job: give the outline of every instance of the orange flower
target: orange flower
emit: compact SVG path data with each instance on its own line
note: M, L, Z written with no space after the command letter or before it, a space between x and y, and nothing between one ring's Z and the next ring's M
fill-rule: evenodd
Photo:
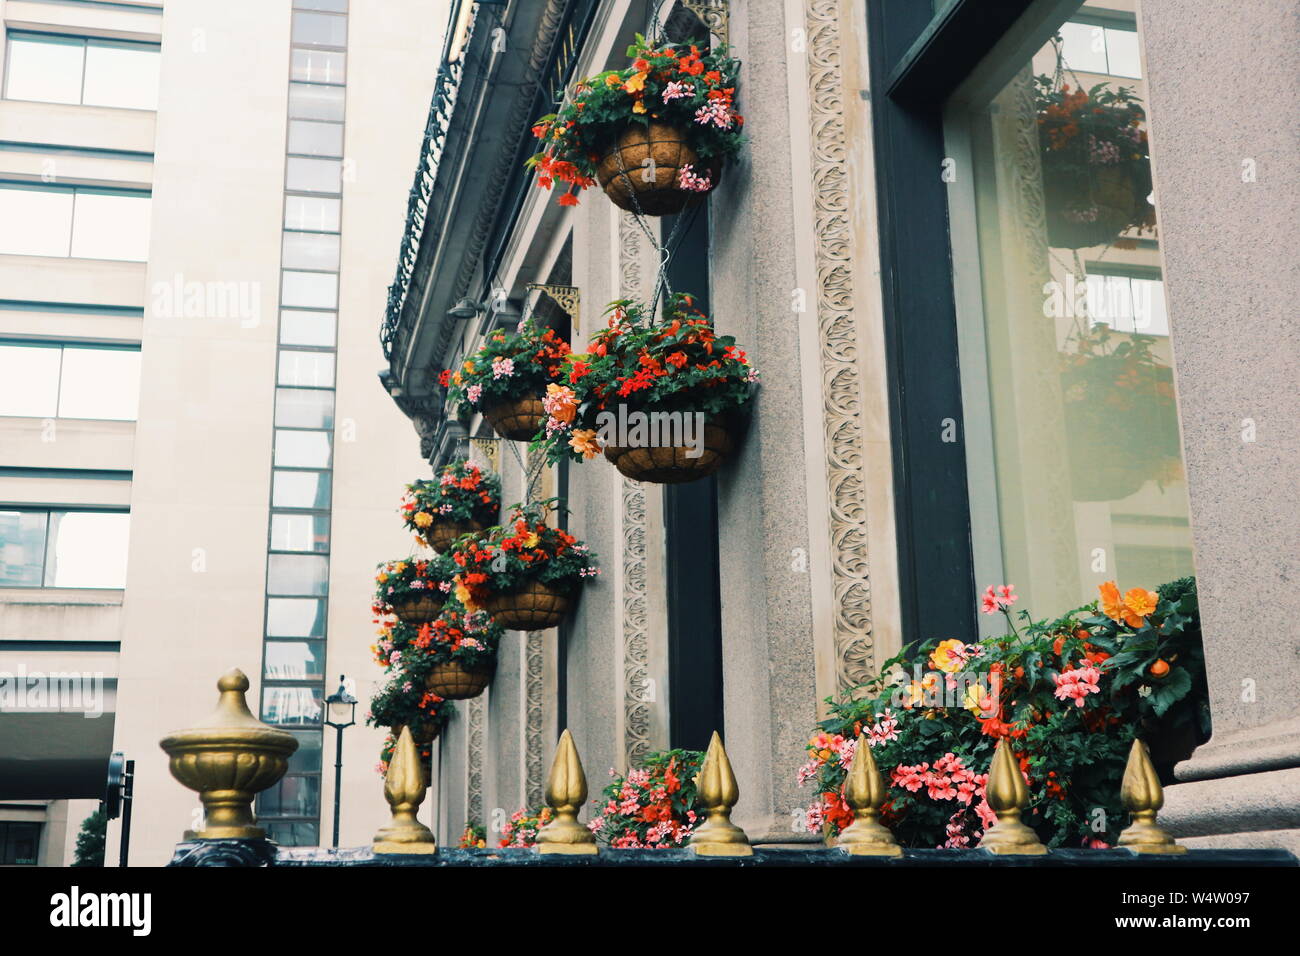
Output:
M1140 588L1131 589L1121 598L1117 585L1112 581L1099 585L1100 604L1102 612L1113 621L1122 622L1131 628L1138 629L1144 626L1146 618L1152 614L1157 606L1158 596L1155 592Z
M596 439L596 429L575 429L569 441L570 446L576 451L581 453L586 460L594 457L602 451L601 447Z
M1150 673L1154 678L1159 679L1163 678L1170 672L1170 665L1164 659L1157 659L1149 668Z

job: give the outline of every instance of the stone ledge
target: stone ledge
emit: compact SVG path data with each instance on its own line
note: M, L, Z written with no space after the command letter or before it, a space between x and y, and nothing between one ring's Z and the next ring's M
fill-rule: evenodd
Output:
M1190 759L1175 767L1175 777L1182 783L1279 770L1300 766L1300 715L1282 720L1213 737L1210 742L1198 748Z
M1267 833L1280 834L1280 841L1272 846L1295 848L1297 843L1286 834L1300 831L1300 767L1282 770L1179 783L1165 789L1165 803L1160 815L1160 824L1177 838L1216 837L1215 845L1260 846L1261 835Z

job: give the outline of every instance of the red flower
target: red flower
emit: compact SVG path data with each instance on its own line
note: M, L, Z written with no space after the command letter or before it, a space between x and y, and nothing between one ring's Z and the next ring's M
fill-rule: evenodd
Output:
M570 192L566 192L559 197L558 202L559 206L575 206L579 205L579 200L576 194Z

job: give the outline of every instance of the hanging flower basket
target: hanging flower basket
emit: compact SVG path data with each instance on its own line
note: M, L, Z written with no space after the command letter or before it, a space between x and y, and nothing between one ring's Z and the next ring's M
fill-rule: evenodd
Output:
M530 441L541 427L545 414L541 399L532 395L509 401L505 401L485 407L483 411L484 418L491 424L495 432L503 438L516 441Z
M740 64L723 49L701 51L697 46L665 44L656 47L639 36L628 52L633 62L623 70L608 71L578 82L567 93L558 112L538 119L532 130L540 142L540 151L526 162L538 171L537 186L550 190L556 181L566 184L558 200L560 205L578 205L578 193L598 182L615 205L632 212L652 216L674 214L699 201L718 184L724 161L737 154L744 141L741 131L745 120L733 106Z
M578 588L584 580L599 575L594 556L580 541L562 529L547 525L547 517L558 508L558 498L515 506L509 523L493 530L482 540L463 538L452 551L452 558L463 570L456 578L454 589L458 600L468 607L484 609L498 626L521 630L538 630L557 626L571 609Z
M539 630L558 626L571 609L571 601L569 596L537 580L532 580L513 591L493 594L485 600L485 608L502 627L520 630Z
M726 423L706 422L703 432L703 447L700 451L688 446L646 447L623 448L611 445L604 446L604 455L627 478L639 481L668 484L689 482L712 475L734 451L733 435Z
M741 421L740 410L750 401L758 375L731 336L717 336L710 319L696 308L692 296L678 293L668 301L665 320L655 324L645 308L627 300L613 303L608 324L592 340L589 353L571 355L566 385L550 384L544 404L549 415L540 444L550 461L591 459L601 452L629 479L658 483L682 483L710 476L733 454Z
M434 665L426 677L425 687L431 692L445 699L454 700L467 699L479 696L490 683L494 673L494 667L471 669L454 660L449 660Z
M402 622L416 626L436 619L440 613L446 601L446 596L440 592L413 595L392 604L393 612Z
M500 478L490 471L486 472L467 460L461 459L445 464L434 479L421 479L408 484L400 510L405 526L414 532L418 541L441 553L446 551L454 539L464 533L476 531L495 523L499 515L501 489Z
M426 746L430 744L440 736L442 725L436 722L416 721L410 725L414 743L421 746ZM395 741L400 738L402 730L406 725L394 725L392 730Z
M703 163L691 145L689 131L669 124L653 122L647 125L630 124L601 160L596 169L596 177L607 196L622 209L651 216L663 216L677 213L698 202L717 185L721 174L721 162ZM693 187L684 189L683 183Z
M1141 127L1146 115L1135 95L1127 88L1110 89L1104 82L1088 90L1074 89L1062 81L1063 65L1058 63L1057 76L1037 76L1035 96L1048 245L1057 248L1077 249L1110 244L1130 229L1155 231L1155 209L1147 200L1152 189L1147 134Z
M435 520L429 529L425 536L430 547L437 553L446 553L456 539L465 534L481 532L485 526L478 521L472 519L467 521L457 521Z

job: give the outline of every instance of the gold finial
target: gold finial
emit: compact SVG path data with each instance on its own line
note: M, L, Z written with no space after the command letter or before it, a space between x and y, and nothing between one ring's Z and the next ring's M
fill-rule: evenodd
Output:
M404 726L395 745L385 778L384 795L391 808L391 821L378 831L373 840L373 852L377 854L432 854L437 851L436 840L433 833L417 819L416 812L426 796L428 784L418 751L409 727Z
M875 762L865 734L859 734L844 789L845 800L854 811L855 820L839 835L835 845L854 855L901 857L904 853L892 834L879 820L880 809L886 798L886 784Z
M1135 737L1121 783L1121 800L1132 817L1132 823L1119 835L1118 846L1137 853L1154 854L1177 854L1186 852L1187 848L1176 843L1174 837L1157 825L1156 816L1164 801L1163 790L1145 744Z
M1043 855L1048 852L1033 830L1020 820L1022 811L1029 802L1028 789L1006 737L1000 739L995 749L986 785L986 800L997 817L997 823L987 829L978 847L999 855Z
M199 793L205 812L205 826L192 834L197 839L262 839L266 832L257 825L251 804L256 794L274 785L286 773L288 759L298 748L298 740L289 733L260 723L250 712L245 697L250 684L246 674L234 668L220 678L217 685L220 695L215 711L198 727L169 734L159 744L169 756L169 771L180 784Z
M753 850L744 831L730 820L730 814L739 796L738 785L719 734L714 731L704 761L696 777L697 803L706 810L708 817L692 834L689 844L696 854L714 856L752 856Z
M559 740L545 790L545 800L555 813L553 819L539 830L536 840L537 850L543 854L598 854L598 849L594 834L576 818L586 800L588 791L586 777L570 731L565 729Z

